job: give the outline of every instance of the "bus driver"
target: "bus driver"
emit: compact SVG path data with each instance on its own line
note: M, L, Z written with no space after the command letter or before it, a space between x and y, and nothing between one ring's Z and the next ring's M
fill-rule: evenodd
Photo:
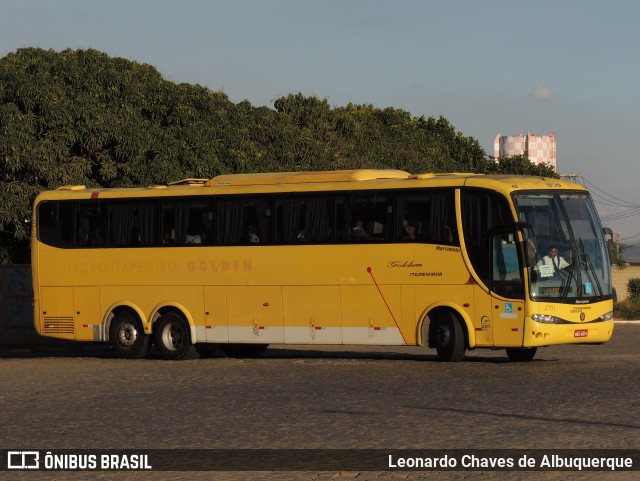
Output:
M555 276L560 270L569 266L569 263L565 259L558 255L558 249L553 246L550 250L548 255L543 257L536 265L535 269L540 273L540 277L545 278Z

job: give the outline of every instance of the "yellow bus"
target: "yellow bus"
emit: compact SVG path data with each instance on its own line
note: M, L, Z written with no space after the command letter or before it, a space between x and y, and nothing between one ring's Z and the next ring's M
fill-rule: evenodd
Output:
M77 341L109 342L117 354L126 358L144 358L153 342L165 359L191 358L204 348L220 347L229 355L256 356L270 344L333 344L416 345L434 348L442 361L461 361L467 350L504 348L511 361L531 361L538 347L574 343L603 343L610 339L614 327L611 274L606 240L590 195L583 186L561 180L535 177L464 174L412 174L395 170L354 170L344 171L220 175L210 180L192 179L147 188L109 189L67 186L40 194L34 203L32 245L35 328L41 335Z

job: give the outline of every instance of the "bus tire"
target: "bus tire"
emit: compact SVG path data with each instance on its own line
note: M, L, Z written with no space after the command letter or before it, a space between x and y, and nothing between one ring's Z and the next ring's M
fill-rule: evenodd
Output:
M125 311L120 311L111 321L109 332L109 338L114 350L119 357L130 359L141 359L145 357L149 349L149 336L144 333L140 321L132 313Z
M506 348L506 352L509 359L513 362L528 362L532 360L536 354L537 348Z
M253 358L258 357L265 351L269 344L225 344L221 345L221 349L228 357L241 358Z
M458 318L450 312L444 312L437 316L434 328L434 333L435 347L440 360L446 362L459 362L464 358L466 349L465 342L465 338L463 328Z
M181 316L174 312L169 312L161 316L157 321L154 328L154 337L155 343L161 354L164 359L175 360L189 359L197 357L197 351L195 346L191 341L191 333L189 323Z

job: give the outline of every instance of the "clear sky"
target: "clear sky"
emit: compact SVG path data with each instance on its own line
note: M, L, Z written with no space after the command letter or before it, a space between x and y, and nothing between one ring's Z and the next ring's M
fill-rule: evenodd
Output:
M635 157L639 149L640 105L640 2L633 0L541 0L533 1L505 0L179 0L0 0L0 57L25 46L59 50L93 48L114 56L154 65L168 80L202 85L225 92L234 103L247 99L255 106L270 105L279 97L298 92L327 99L333 107L353 103L405 109L415 116L445 116L462 134L476 138L489 154L493 154L493 139L498 132L507 135L556 133L559 173L581 173L595 196L605 223L621 233L628 243L640 243L640 167Z

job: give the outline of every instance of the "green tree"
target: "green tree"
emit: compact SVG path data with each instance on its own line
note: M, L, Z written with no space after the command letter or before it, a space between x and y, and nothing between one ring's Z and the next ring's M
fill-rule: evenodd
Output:
M495 162L493 166L488 167L487 173L509 174L516 175L528 175L555 178L559 177L551 165L547 164L533 164L525 153L524 155L499 157Z
M212 177L221 173L378 168L393 168L416 172L468 171L473 172L552 175L552 169L532 165L525 157L494 160L488 157L476 139L464 135L444 118L416 117L401 109L350 104L332 109L327 100L296 93L274 100L274 108L253 107L247 100L234 105L223 92L214 92L200 85L178 84L168 81L152 66L110 56L95 50L67 50L60 52L27 47L0 58L0 262L28 262L31 206L38 192L68 184L108 187L161 184L186 177Z
M201 87L167 82L153 67L108 56L95 50L54 52L37 49L21 49L0 59L0 202L0 262L27 261L25 254L30 228L30 206L38 192L67 184L109 187L156 184L189 176L210 177L229 170L229 164L219 159L232 159L241 142L229 120L236 108L224 94Z

